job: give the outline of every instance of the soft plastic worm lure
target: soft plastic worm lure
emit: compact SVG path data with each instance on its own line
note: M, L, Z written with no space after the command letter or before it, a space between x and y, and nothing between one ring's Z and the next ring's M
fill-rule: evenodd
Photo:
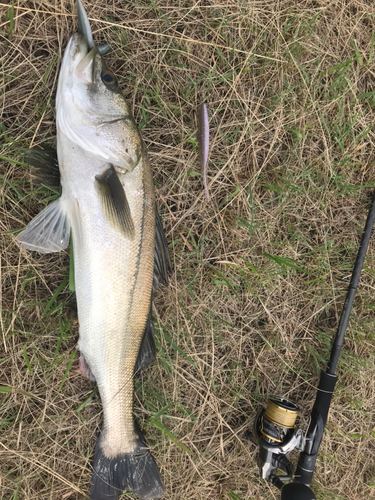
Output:
M198 138L199 150L201 166L202 170L203 180L207 202L211 199L210 198L207 183L207 163L208 159L210 138L209 135L209 122L207 106L205 103L202 103L199 108Z

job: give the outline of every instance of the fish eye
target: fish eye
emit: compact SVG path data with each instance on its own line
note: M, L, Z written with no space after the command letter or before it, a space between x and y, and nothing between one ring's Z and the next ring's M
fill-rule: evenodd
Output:
M112 89L116 87L117 83L116 79L113 73L107 70L102 72L101 78L103 82L108 88Z
M113 76L108 73L105 73L102 77L103 82L106 83L110 84L114 82Z

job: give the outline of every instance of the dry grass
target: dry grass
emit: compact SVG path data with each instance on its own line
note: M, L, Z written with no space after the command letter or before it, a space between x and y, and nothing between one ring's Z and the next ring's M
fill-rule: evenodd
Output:
M372 0L230 1L92 1L86 4L97 41L108 40L113 50L106 58L119 79L149 149L159 202L174 265L170 286L157 294L155 318L160 355L155 363L137 378L135 409L164 477L168 499L218 500L277 499L279 493L258 478L254 445L242 438L267 394L281 394L301 405L300 425L306 428L320 369L325 366L367 212L370 188L375 187L374 83L375 63L375 8ZM31 190L29 174L22 162L24 147L54 140L54 100L59 64L68 38L77 27L72 0L58 2L17 0L13 17L5 3L0 4L1 108L1 250L0 459L0 496L5 500L88 499L92 452L101 423L101 407L97 394L80 410L96 387L79 376L77 356L68 367L78 336L74 294L65 285L52 305L49 301L68 274L69 253L45 256L20 251L13 237L45 204L52 192ZM320 500L375 498L375 418L374 307L375 242L371 242L338 371L339 379L319 457L313 486ZM196 109L205 100L216 123L208 171L211 203L206 205L196 146ZM161 423L178 439L177 443L159 428Z

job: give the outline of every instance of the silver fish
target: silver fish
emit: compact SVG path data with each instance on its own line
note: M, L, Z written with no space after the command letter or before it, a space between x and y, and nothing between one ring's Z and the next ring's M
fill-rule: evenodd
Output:
M164 498L164 488L157 466L133 418L133 373L148 364L155 358L155 345L151 314L152 289L161 281L166 283L170 262L168 252L160 221L156 211L152 175L145 147L113 73L108 69L98 49L94 44L85 11L79 0L77 4L81 29L85 35L76 32L69 40L60 70L56 101L58 163L61 177L62 195L32 220L17 239L22 247L44 253L60 251L68 246L71 229L73 238L75 279L79 324L80 369L85 376L97 382L103 406L104 425L96 446L90 496L91 500L114 500L126 489L130 489L142 499ZM39 161L45 164L48 153L38 152Z

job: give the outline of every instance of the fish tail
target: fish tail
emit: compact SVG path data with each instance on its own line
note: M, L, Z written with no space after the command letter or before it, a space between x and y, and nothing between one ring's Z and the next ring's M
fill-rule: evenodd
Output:
M91 481L90 500L116 500L122 494L124 490L130 490L142 500L147 500L164 498L165 492L163 483L158 468L154 459L151 454L139 429L136 429L139 438L137 447L133 452L129 453L120 454L112 458L108 458L103 451L101 444L101 437L99 437L95 449L93 471Z

